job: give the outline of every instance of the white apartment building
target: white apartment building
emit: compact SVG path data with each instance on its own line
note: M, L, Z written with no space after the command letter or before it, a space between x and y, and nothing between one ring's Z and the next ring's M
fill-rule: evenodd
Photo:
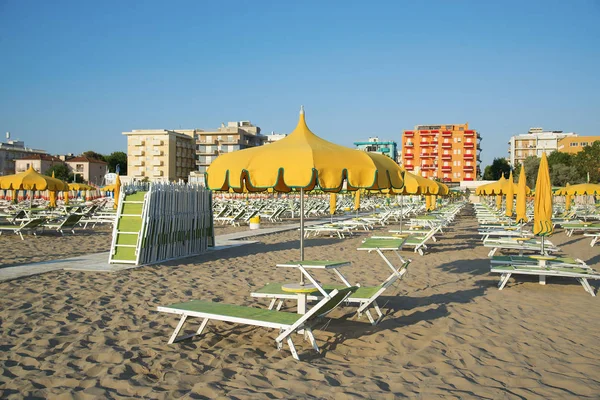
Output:
M529 133L512 136L509 141L509 162L512 167L522 163L524 159L530 156L535 156L540 157L544 152L548 154L559 149L559 141L566 137L575 137L578 135L572 132L566 133L562 131L544 131L541 127L529 128Z

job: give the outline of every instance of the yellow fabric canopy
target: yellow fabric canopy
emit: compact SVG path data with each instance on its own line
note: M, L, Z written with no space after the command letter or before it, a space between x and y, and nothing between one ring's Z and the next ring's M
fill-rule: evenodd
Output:
M242 191L244 187L253 192L274 188L277 192L287 192L300 189L311 190L316 187L328 192L338 192L343 189L343 184L346 179L348 190L367 189L402 188L403 182L398 167L395 162L388 157L349 148L331 143L317 136L307 127L303 109L297 125L292 133L283 139L271 144L223 154L216 158L208 168L206 176L207 187L212 190L228 190L232 188L237 192Z
M516 223L524 223L528 222L528 218L526 214L526 203L527 199L526 182L526 177L524 167L522 164L521 167L517 189L516 204Z
M600 194L600 184L584 183L580 184L572 185L559 189L555 191L555 194L562 195L596 195Z
M114 192L115 188L115 185L113 184L99 188L101 189L98 190L110 192Z
M394 189L393 192L399 194L419 195L420 194L437 194L440 190L440 186L434 181L409 172L402 168L402 174L404 185L401 190ZM448 186L444 185L447 189Z
M512 172L511 170L506 187L505 196L505 205L506 203L505 215L509 217L512 217L513 211L513 204L515 188ZM516 189L518 190L518 186Z
M40 174L31 167L28 170L17 174L0 177L0 189L25 190L38 190L36 191L47 190L53 191L60 190L68 190L68 184L58 179Z
M552 215L552 191L550 179L548 161L545 153L543 152L540 163L536 183L534 203L534 221L533 234L540 236L550 236L553 232L553 227L551 219Z
M96 188L90 185L89 185L82 183L68 183L69 190L77 190L75 191L84 190L95 190Z

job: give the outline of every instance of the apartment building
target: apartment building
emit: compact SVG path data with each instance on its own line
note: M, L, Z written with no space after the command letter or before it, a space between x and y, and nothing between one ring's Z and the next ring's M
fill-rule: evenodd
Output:
M600 136L576 136L570 136L559 139L558 144L558 151L568 153L574 154L579 152L583 150L587 146L591 145L595 142L600 140Z
M17 173L27 171L31 166L36 171L41 174L45 174L49 169L55 165L62 165L65 163L59 158L51 155L45 154L32 154L15 160L15 171L12 173Z
M16 160L32 155L41 154L48 154L43 150L39 150L26 147L23 141L10 140L10 133L6 132L6 142L0 142L0 176L14 174L16 170Z
M558 150L560 140L567 138L574 138L578 135L572 132L566 133L562 131L545 131L540 127L529 128L529 133L512 136L509 141L509 162L511 166L521 164L525 158L532 156L541 157L544 152L548 154L554 151Z
M273 143L286 137L288 135L286 134L278 134L274 132L270 132L272 133L268 135L266 135L266 140L264 144L268 144Z
M203 177L209 165L221 154L227 153L251 147L263 145L267 140L267 136L261 135L261 131L260 127L252 125L250 121L241 121L237 122L228 122L227 125L223 124L217 129L212 131L196 130L196 161L197 171L193 174L199 177Z
M66 160L65 163L69 169L75 176L75 181L81 181L76 176L80 176L82 181L87 182L93 185L102 186L105 174L108 173L108 164L104 161L82 156L77 156Z
M412 130L403 131L402 144L402 163L407 170L428 178L436 178L444 182L475 181L480 174L480 147L481 136L477 131L470 129L468 123L455 125L418 125Z
M396 162L399 162L398 155L397 146L397 142L393 141L380 141L378 137L371 137L366 141L354 142L354 145L360 150L368 152L372 152L385 155L391 158Z
M128 174L129 177L136 180L167 181L187 180L189 175L195 168L195 159L194 138L197 130L169 130L160 129L156 130L134 130L122 133L127 136Z

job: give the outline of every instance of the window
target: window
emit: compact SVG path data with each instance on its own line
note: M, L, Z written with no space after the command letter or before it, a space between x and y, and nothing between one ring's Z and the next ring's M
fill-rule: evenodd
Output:
M464 127L459 127L459 131L464 131Z
M458 138L456 137L454 137L454 143L457 143L458 142Z
M588 142L581 142L581 146L588 146Z
M461 154L461 149L458 149L458 154Z

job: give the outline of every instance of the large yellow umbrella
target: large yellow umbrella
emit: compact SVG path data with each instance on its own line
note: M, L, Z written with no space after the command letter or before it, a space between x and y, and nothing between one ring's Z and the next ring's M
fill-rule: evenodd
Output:
M336 194L334 193L330 193L330 214L332 217L335 213L337 204L336 199Z
M266 146L261 146L224 154L216 158L208 168L206 175L206 186L212 190L226 191L232 188L238 193L245 188L251 192L259 192L271 188L279 192L300 191L301 204L300 219L300 259L304 259L304 191L317 187L326 192L339 192L346 185L347 190L368 189L402 188L403 182L397 164L388 157L380 155L352 149L329 142L315 135L306 125L304 111L302 108L298 123L293 132L283 139Z
M572 197L572 195L568 194L566 194L565 203L565 207L566 211L569 211L571 207ZM568 182L566 185L567 189L570 186Z
M447 188L447 186L442 184L438 184L437 182L409 172L402 168L402 174L404 185L400 191L394 189L394 193L401 194L409 195L428 194L438 194L440 190L441 185Z
M114 186L114 209L117 209L120 192L121 183L119 174L118 176L117 174L116 179Z
M17 174L4 176L0 180L0 188L3 189L40 191L45 190L67 190L68 188L67 184L61 180L40 174L31 167L28 170Z
M561 189L556 192L557 194L564 195L596 195L600 194L600 184L583 183L581 184L571 185Z
M544 253L544 237L553 234L552 215L552 191L547 158L545 153L543 153L540 163L536 183L534 202L534 224L533 233L538 236L542 236L542 253Z
M80 191L81 190L95 190L95 187L82 183L68 183L69 189L70 190Z
M505 215L509 217L512 217L513 211L514 189L514 184L513 180L512 171L511 170L508 180L508 184L506 185L505 200L506 206Z
M56 202L57 200L57 195L56 190L50 190L49 193L49 203L48 207L51 208L56 208L57 206ZM52 174L52 178L55 178L55 174L53 170Z
M526 177L524 167L522 164L520 172L517 191L516 202L516 223L524 223L528 222L528 219L526 213L527 190L526 183Z
M498 181L483 185L476 188L476 195L495 195L502 194L506 181L506 179L503 174Z

